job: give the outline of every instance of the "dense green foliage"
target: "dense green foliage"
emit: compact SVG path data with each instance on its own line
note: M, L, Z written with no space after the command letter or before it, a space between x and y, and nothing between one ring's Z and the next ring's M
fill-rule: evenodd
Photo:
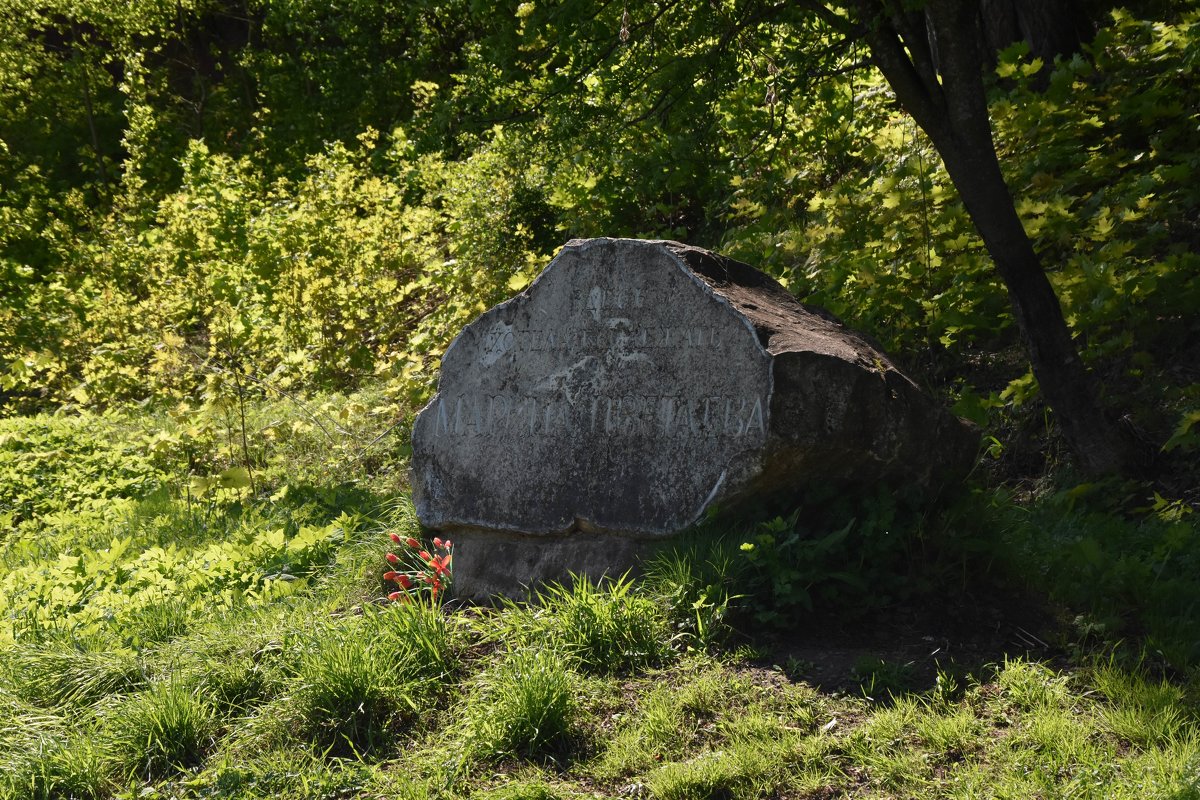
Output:
M462 323L527 281L557 246L573 235L664 235L718 248L770 270L802 298L826 306L873 334L959 401L959 412L995 423L999 443L1026 450L1004 413L1036 397L1036 384L1021 363L1006 296L937 156L873 71L852 67L864 54L820 49L824 29L792 20L727 20L714 8L689 16L671 6L656 17L563 5L410 4L389 12L364 2L339 11L308 3L231 6L199 0L174 7L8 2L1 49L6 100L0 121L0 388L8 410L155 400L352 388L382 377L397 400L427 395L441 349ZM1186 111L1197 106L1195 13L1151 23L1118 11L1080 56L1058 63L1049 78L1015 46L1000 56L992 91L997 143L1021 213L1059 292L1070 322L1115 406L1174 453L1195 448L1195 378L1197 255L1196 129Z
M10 418L0 422L0 510L7 525L0 543L0 640L97 634L119 622L129 643L156 641L178 634L194 615L261 604L296 592L360 523L342 511L348 502L361 502L351 487L314 487L305 481L306 460L319 448L324 468L336 463L337 448L326 447L320 429L302 423L303 416L296 408L288 411L287 435L269 435L280 426L282 407L263 407L251 416L251 429L262 458L287 466L286 480L272 469L255 467L262 490L272 493L268 503L243 506L251 482L238 445L220 441L232 432L220 412L135 418L127 415ZM349 477L365 463L354 447L341 470ZM342 412L362 403L342 401ZM351 442L351 429L338 436Z

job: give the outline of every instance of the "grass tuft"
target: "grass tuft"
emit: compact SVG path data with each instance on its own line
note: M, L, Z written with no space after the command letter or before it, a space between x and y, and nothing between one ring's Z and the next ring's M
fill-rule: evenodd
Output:
M85 800L106 796L111 787L109 780L111 761L103 743L94 736L92 720L85 715L66 716L34 707L10 692L0 690L0 798L36 798L73 797Z
M378 750L436 700L440 683L450 669L451 659L448 628L440 609L417 603L365 608L360 616L339 617L321 626L309 641L299 662L289 710L299 720L304 733L331 756L358 756Z
M558 760L568 751L575 728L578 708L575 698L577 679L572 673L570 657L554 649L523 648L509 652L498 665L480 676L477 688L467 702L467 753L475 758L498 759L510 757Z
M666 764L649 775L647 784L653 796L665 800L708 800L712 798L746 799L770 796L776 793L786 781L786 775L792 743L788 737L769 739L752 736L733 736L718 750L706 751L691 759Z
M84 649L71 642L52 641L43 645L12 647L0 662L6 669L5 680L21 698L44 708L87 705L111 694L129 692L146 682L143 667L131 651L120 649L110 650Z
M920 740L944 761L956 761L973 752L981 746L980 739L984 732L983 724L970 709L961 708L947 714L937 714L926 712L917 719L913 729Z
M203 796L244 800L256 798L338 798L359 796L370 781L371 766L362 763L338 759L329 760L307 748L289 747L265 750L243 759L233 758L225 754L216 758L207 768L201 777L206 788ZM404 798L417 796L407 792L392 792L390 796Z
M214 742L217 720L212 706L183 683L172 678L154 684L148 689L121 702L106 721L113 747L120 761L130 774L149 779L159 778L199 765Z
M535 780L521 780L511 781L500 787L485 792L480 796L488 800L560 800L565 796L543 781L534 779Z
M607 742L604 753L594 769L598 776L607 779L633 775L648 770L659 761L679 758L698 733L699 725L696 717L685 714L679 693L672 687L660 686L652 690L627 717L626 721Z
M40 798L71 798L75 800L97 800L109 796L114 787L111 778L111 755L107 747L97 738L86 733L71 734L57 746L39 752L33 773L34 781L30 786L30 796Z
M693 533L693 543L687 548L670 548L656 554L646 565L646 585L663 607L673 632L689 646L702 650L721 644L733 632L726 618L738 597L733 594L733 587L740 576L741 565L735 555L737 551L724 539L706 530Z
M1006 658L997 678L1004 697L1010 704L1023 711L1033 711L1052 708L1063 709L1069 705L1071 700L1066 676L1058 674L1045 665L1018 658L1014 659Z
M1141 671L1127 672L1110 664L1099 668L1092 674L1092 682L1109 702L1100 711L1101 720L1111 733L1138 748L1145 749L1170 743L1182 734L1185 726L1195 722L1195 717L1185 713L1185 697L1182 689L1165 680L1154 681Z
M572 654L584 671L595 674L619 674L663 663L670 655L670 630L658 604L644 594L635 590L635 584L627 576L614 580L605 578L598 583L577 575L569 585L552 584L540 590L532 604L525 606L509 603L507 618L511 627L505 633L523 644L539 646L548 642Z

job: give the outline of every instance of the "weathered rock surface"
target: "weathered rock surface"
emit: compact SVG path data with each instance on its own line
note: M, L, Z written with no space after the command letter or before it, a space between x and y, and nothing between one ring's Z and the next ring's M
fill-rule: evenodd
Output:
M715 503L821 486L887 482L929 491L962 477L975 455L978 437L968 425L937 406L876 347L823 312L804 307L776 282L750 266L678 243L615 239L571 241L523 293L485 313L463 330L444 355L438 394L416 419L413 434L413 491L418 517L431 528L456 535L455 592L474 597L515 591L519 586L576 572L624 571L642 541L670 536L688 527Z

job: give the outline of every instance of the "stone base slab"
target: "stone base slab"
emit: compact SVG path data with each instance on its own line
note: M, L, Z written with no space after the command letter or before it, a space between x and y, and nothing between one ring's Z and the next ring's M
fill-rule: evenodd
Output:
M550 582L570 583L571 574L586 575L595 581L606 575L615 579L629 571L631 575L640 574L642 561L664 547L664 541L613 535L597 536L582 532L560 535L536 536L498 533L493 531L459 531L454 532L453 581L451 594L458 600L486 603L498 596L520 598Z

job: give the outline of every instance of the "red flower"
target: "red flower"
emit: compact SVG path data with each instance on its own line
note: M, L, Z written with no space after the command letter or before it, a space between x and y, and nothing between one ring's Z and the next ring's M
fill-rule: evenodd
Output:
M383 578L398 583L400 590L388 594L389 599L409 602L414 591L419 592L422 584L428 587L431 598L435 599L444 589L442 576L449 580L452 542L436 537L432 539L434 555L428 550L422 548L422 543L414 537L401 537L397 532L389 532L388 536L394 543L406 545L416 551L415 555L424 563L415 566L408 555L401 556L389 551L385 556L389 564L396 568L406 565L413 567L404 572L394 569L390 569L384 573Z

